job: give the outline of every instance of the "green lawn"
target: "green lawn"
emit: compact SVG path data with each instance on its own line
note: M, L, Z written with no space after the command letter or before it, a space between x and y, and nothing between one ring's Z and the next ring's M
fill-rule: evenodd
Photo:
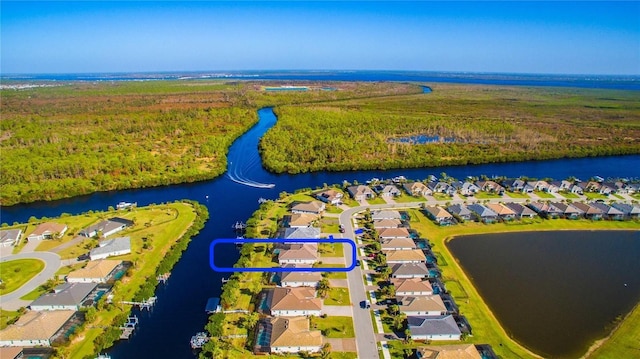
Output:
M457 280L453 279L445 279L444 278L443 283L449 292L453 295L456 300L461 299L469 299L468 295L462 286Z
M347 306L351 305L349 295L348 288L330 288L327 297L324 301L324 305L330 305Z
M371 199L367 199L367 201L370 205L381 204L385 204L387 203L383 198L379 197L375 197Z
M354 338L355 335L352 318L348 316L328 316L324 318L321 317L311 316L311 328L323 331L326 333L326 337L331 338Z
M446 194L440 193L435 193L432 195L436 200L441 201L448 201L452 199L452 197Z
M585 192L584 194L589 200L602 199L608 199L608 197L604 195L599 193L589 192Z
M344 256L343 247L342 243L320 243L318 247L318 251L320 252L320 256L323 257L342 257Z
M330 213L337 214L341 213L344 211L342 209L334 205L328 204L325 209L326 213Z
M554 195L543 191L534 191L534 194L541 198L545 198L552 199L556 198Z
M329 359L357 359L357 353L353 352L331 352L329 356Z
M4 329L8 324L8 323L18 319L17 318L21 315L18 311L8 311L0 309L0 330Z
M565 198L570 199L579 199L582 198L578 195L570 192L559 192L559 194Z
M530 196L528 194L519 192L505 192L508 197L513 198L530 198Z
M419 197L408 195L403 193L402 195L394 198L394 200L398 203L402 203L419 202L423 202L427 200L423 196L417 196Z
M44 262L38 259L20 259L16 260L13 260L0 263L0 278L3 282L0 286L0 295L4 295L12 292L19 288L43 270L45 266Z
M588 356L589 358L600 359L613 359L624 358L634 356L630 353L638 353L640 340L640 305L636 305L632 311L612 334L597 349Z
M361 205L355 200L347 196L346 196L342 198L343 205L344 204L350 207L357 207Z
M502 196L498 194L480 191L473 196L477 199L491 199L502 198ZM513 197L516 198L521 198L519 197Z

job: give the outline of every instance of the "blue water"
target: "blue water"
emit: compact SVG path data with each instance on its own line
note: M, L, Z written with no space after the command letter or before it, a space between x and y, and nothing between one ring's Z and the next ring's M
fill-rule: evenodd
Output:
M572 87L632 90L640 90L640 76L634 75L619 76L609 75L572 75L538 74L488 73L412 71L249 71L221 72L210 71L206 72L115 73L54 74L5 74L0 77L2 81L128 81L217 79L244 80L285 80L294 81L298 80L313 81L397 81L454 83L500 85L529 86Z

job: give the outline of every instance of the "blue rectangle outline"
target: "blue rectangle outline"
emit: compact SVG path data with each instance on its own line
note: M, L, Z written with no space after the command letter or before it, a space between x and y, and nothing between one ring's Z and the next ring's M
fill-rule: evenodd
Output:
M211 242L209 251L210 257L209 263L211 268L217 272L347 272L353 270L356 265L357 255L356 244L353 240L345 238L330 238L328 239L215 239ZM216 266L214 262L214 247L219 244L226 244L224 243L233 244L258 243L348 243L352 248L352 254L353 258L349 267L327 267L305 268L294 268L272 267L265 268L257 267L246 268L222 267Z

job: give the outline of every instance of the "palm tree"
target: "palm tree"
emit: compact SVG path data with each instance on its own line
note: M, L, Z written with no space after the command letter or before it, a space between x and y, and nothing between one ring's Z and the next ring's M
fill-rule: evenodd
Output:
M328 279L327 278L323 278L318 284L316 290L317 288L318 295L323 298L327 298L326 297L330 288Z

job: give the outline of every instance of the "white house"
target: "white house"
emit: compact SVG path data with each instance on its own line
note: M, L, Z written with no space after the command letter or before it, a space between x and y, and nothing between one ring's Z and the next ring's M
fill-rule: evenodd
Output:
M67 282L72 283L106 283L109 278L114 275L118 267L123 262L119 260L114 260L100 259L102 260L91 261L83 268L70 272L66 278Z
M58 238L62 236L67 231L68 227L64 224L60 224L52 222L45 222L47 223L42 223L37 226L32 233L28 235L28 240L40 240Z
M321 351L323 343L321 332L319 330L309 331L309 319L305 317L275 317L270 320L271 331L270 342L270 349L271 353L285 354L286 353L298 353L302 351L310 353L315 353Z
M10 247L15 245L20 242L19 241L22 233L22 229L12 229L8 230L0 230L0 246L5 247Z
M49 311L32 311L25 312L14 324L12 324L0 331L0 346L24 347L45 346L47 347L51 345L51 340L69 320L74 315L75 311L71 310Z
M294 271L280 272L280 286L285 287L311 287L315 288L322 279L322 275L321 272ZM289 264L282 267L289 268L310 268L312 265L293 265Z
M316 297L315 289L310 287L284 288L273 288L269 293L268 300L271 316L309 316L311 315L320 316L322 311L322 300Z
M422 296L413 295L409 296L398 296L396 297L400 311L408 315L421 316L419 315L428 316L432 316L443 315L447 313L447 309L443 301L439 295L430 295Z
M461 332L458 327L454 319L451 315L445 315L441 316L408 316L407 318L408 328L410 332L410 335L413 340L437 340L441 341L450 340L460 340L461 336Z
M403 279L395 278L391 280L391 284L395 287L395 291L396 295L401 296L419 296L433 295L433 289L429 281L425 280L421 278L415 278Z
M90 258L93 262L95 260L104 259L113 256L125 255L131 253L131 244L130 237L118 237L113 239L103 241L99 243L99 247L95 248L90 251Z

